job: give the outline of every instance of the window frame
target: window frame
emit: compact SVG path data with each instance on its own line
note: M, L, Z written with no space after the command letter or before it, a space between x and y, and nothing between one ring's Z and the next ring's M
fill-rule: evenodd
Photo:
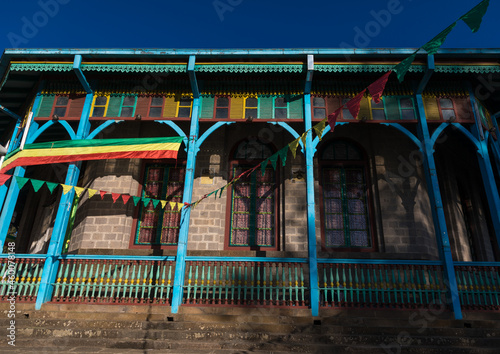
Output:
M215 95L214 98L214 104L213 115L213 119L217 120L221 120L225 121L230 119L231 105L231 97L228 95ZM226 98L228 99L228 103L227 107L221 107L219 108L226 109L227 109L227 118L218 118L216 117L217 111L217 102L219 98Z
M280 226L279 222L280 208L280 195L279 191L280 173L280 168L273 170L269 163L267 167L273 171L275 179L274 198L273 213L274 211L274 246L259 246L255 245L243 246L234 246L230 244L231 237L232 221L233 189L233 185L229 186L226 191L227 195L226 202L226 217L224 237L224 250L257 251L278 251L280 247ZM231 149L229 157L229 165L228 180L230 180L234 177L234 168L237 166L243 166L243 170L249 169L253 167L264 160L260 159L247 160L234 158L236 150L241 143L248 139L248 138L236 143L234 147ZM269 143L270 144L263 144L271 147L273 153L277 152L273 144ZM252 174L257 173L261 173L261 169L257 168Z
M121 98L119 114L118 118L131 118L135 117L135 113L136 111L138 98L137 95L135 95L123 94ZM122 111L124 107L126 108L133 107L131 116L122 117ZM134 104L132 105L128 105L124 106L124 101L126 97L134 97Z
M284 119L282 120L287 120L291 119L290 116L290 109L289 104L290 106L290 101L286 99L284 95L277 95L273 97L273 119L279 120ZM286 108L287 113L286 118L276 118L276 110L277 108L280 109ZM278 99L279 98L283 98L284 102L286 103L286 107L276 107L276 99Z
M61 118L68 118L68 116L71 104L71 99L69 93L68 95L60 94L56 94L55 97L54 103L52 107L51 113L49 118L52 120L55 113L56 108L65 107L65 114L62 116L58 115L60 119ZM67 97L68 101L66 105L65 106L57 105L57 99L61 97Z
M94 95L92 103L91 110L90 118L95 118L99 119L102 118L102 119L106 118L109 104L110 100L110 95L108 94L101 94L97 95ZM103 116L95 117L94 116L94 110L96 106L95 103L98 97L106 97L106 104L104 105L100 105L97 107L104 107L104 111Z
M325 142L321 148L318 155L319 163L319 199L320 207L321 241L321 251L326 252L376 252L378 248L375 232L375 222L372 193L370 187L371 183L369 171L368 157L365 150L356 142L349 139L333 139ZM337 247L326 247L326 218L325 209L323 168L332 166L344 168L358 166L363 168L364 175L367 211L367 221L369 222L368 235L371 245L370 247L352 247L349 242L349 246ZM344 142L355 147L361 153L362 160L325 160L320 157L329 146L337 142Z
M457 114L457 110L455 102L453 97L441 96L437 96L436 98L439 112L440 120L443 122L450 122L450 120L445 120L443 114L443 109L441 105L441 100L443 99L447 99L451 101L452 103L453 108L444 108L444 110L453 110L454 115L455 119L454 121L455 123L459 121L459 118Z
M247 115L246 113L247 109L253 109L257 111L256 116L257 117L252 117L252 119L260 119L260 98L257 96L247 96L245 98L243 110L243 119L249 119L245 116ZM256 99L257 101L257 105L254 107L247 107L247 100L250 99ZM274 106L274 100L273 102L273 108ZM274 115L274 110L273 112L273 117Z
M373 98L369 97L369 101L368 99L369 105L370 117L368 117L368 120L371 120L375 122L379 121L386 121L388 120L387 113L386 105L384 97L381 97L381 99L380 104L381 102L383 107L372 107L372 104L376 104L373 100ZM374 110L381 111L383 111L384 115L384 119L375 119L373 113ZM399 99L398 102L398 109L400 108L399 103ZM362 117L358 117L358 121L360 118ZM401 113L400 116L401 118Z
M165 96L157 95L155 95L150 97L148 108L148 118L161 119L163 119L163 114L165 106ZM158 108L158 106L161 110L160 111L160 116L158 117L151 117L150 112L151 114L151 108ZM162 100L162 102L160 106L156 105L153 106L152 103L154 102L152 102L154 98L161 98Z
M398 100L398 106L400 114L400 119L398 120L405 121L416 121L417 119L416 103L412 96L396 96L396 97ZM401 102L402 99L410 99L413 105L413 107L412 109L414 118L412 119L404 119L403 116L403 111L406 110L410 110L407 108L402 109Z
M177 101L176 113L175 117L177 118L186 119L190 119L192 115L193 103L193 97L187 96L181 96L179 100L180 101ZM189 113L188 117L181 117L179 116L179 112L181 108L186 108L189 106L181 106L181 100L185 100L183 99L189 99L190 101L189 109Z
M177 249L179 243L172 245L161 244L161 230L156 236L156 241L160 241L159 243L141 244L136 243L138 236L138 230L141 214L144 207L142 200L134 208L133 219L129 244L129 249L160 249L173 250ZM151 160L143 160L141 164L141 177L137 193L142 199L146 180L146 172L148 166L159 165L164 165L164 168L186 168L186 160L160 159L153 159ZM160 209L162 214L161 220L163 220L164 209ZM156 208L161 208L159 204ZM166 208L169 208L168 202ZM183 184L186 183L184 179ZM160 225L160 220L158 222Z
M326 96L316 95L312 95L311 98L311 112L312 120L315 120L320 121L328 117L328 105L327 101ZM315 108L322 109L326 110L325 111L325 117L323 118L316 118L314 114L314 112ZM324 106L315 106L314 104L314 100L315 98L319 98L323 99L324 103Z

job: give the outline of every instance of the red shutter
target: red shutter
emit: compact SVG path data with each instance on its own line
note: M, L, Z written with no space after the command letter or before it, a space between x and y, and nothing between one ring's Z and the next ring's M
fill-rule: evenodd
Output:
M141 115L143 117L148 117L149 115L149 109L151 98L149 97L138 97L137 99L136 110L135 114L137 115Z
M83 108L85 101L85 95L71 95L69 98L69 110L67 115L68 119L69 117L74 118L80 118L83 110Z
M454 100L456 110L457 118L459 122L469 122L473 121L473 117L471 107L468 98L456 98L452 99Z

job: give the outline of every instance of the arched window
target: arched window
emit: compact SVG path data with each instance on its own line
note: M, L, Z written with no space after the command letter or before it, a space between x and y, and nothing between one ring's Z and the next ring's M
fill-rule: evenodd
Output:
M349 142L341 140L332 141L322 149L320 157L321 161L322 213L322 228L323 248L328 249L373 250L373 235L371 231L369 191L367 186L366 165L365 156L361 149Z
M260 168L250 174L246 174L230 187L228 191L228 214L226 230L226 247L230 249L266 249L273 250L277 249L277 195L277 174L269 163L263 174ZM230 178L238 177L244 172L252 168L273 154L272 146L253 140L245 140L237 145L231 154L230 167L231 171Z

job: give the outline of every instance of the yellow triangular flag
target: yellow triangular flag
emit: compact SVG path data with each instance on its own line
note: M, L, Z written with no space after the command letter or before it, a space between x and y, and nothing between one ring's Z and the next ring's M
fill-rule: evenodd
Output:
M171 210L175 210L176 208L177 203L173 202L169 202L169 203Z
M300 138L298 138L296 139L290 143L289 142L289 147L294 158L296 157L296 151L298 147Z
M304 150L306 147L306 140L308 132L307 130L306 132L302 134L301 139L303 144Z
M88 195L90 199L91 198L97 193L97 190L91 189L86 190L88 191Z
M61 185L63 189L63 193L64 195L71 191L71 190L73 187L74 186L64 185L66 184L61 184Z
M182 203L177 203L178 212L179 211L181 211L184 206L184 204Z
M313 127L320 141L321 141L324 129L325 129L328 118L326 118L322 120L322 121L315 125Z
M75 186L74 188L75 190L76 195L79 197L81 196L85 189L85 188Z
M163 200L160 200L161 205L162 209L164 209L166 205L167 201Z

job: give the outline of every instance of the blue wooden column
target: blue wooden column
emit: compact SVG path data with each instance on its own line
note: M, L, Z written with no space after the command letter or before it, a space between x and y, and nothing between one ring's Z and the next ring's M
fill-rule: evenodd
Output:
M427 185L427 189L431 206L436 237L437 244L439 249L440 257L443 263L445 280L448 287L449 303L454 313L455 319L462 319L462 314L454 266L447 229L436 169L433 153L434 153L433 141L430 136L427 123L422 96L422 93L435 68L433 55L427 55L427 70L416 92L415 96L417 104L418 118L418 131L422 144L423 166Z
M22 121L21 117L16 117L17 121L8 146L7 147L7 153L9 153L14 149L15 143L16 145L15 139L20 129L20 128ZM6 197L9 186L12 181L12 179L8 181L4 184L5 185L0 186L0 210L1 212Z
M199 117L200 97L194 69L196 57L193 55L189 57L188 68L188 73L191 83L193 94L193 105L188 143L186 169L183 196L183 202L187 203L191 203L192 199L197 150L197 143L199 132ZM183 208L181 212L181 219L177 251L171 310L172 313L177 313L179 307L182 303L183 297L183 290L185 271L185 267L191 208Z
M318 277L317 254L316 240L315 213L314 161L313 161L315 150L313 145L312 134L311 95L310 96L311 85L314 69L314 59L312 55L308 55L307 62L308 66L304 94L304 118L306 131L309 130L306 137L305 155L306 165L306 179L307 201L307 228L308 250L309 279L310 285L310 299L311 311L313 316L318 316L319 312L319 292Z
M40 309L43 303L51 300L53 288L53 284L56 279L63 242L69 219L75 192L73 188L71 191L61 196L52 234L49 245L37 296L35 309ZM83 75L80 68L82 59L80 55L76 55L73 67L76 74L87 92L77 132L75 139L84 139L88 136L90 129L90 124L89 119L93 97L93 93ZM69 164L64 184L74 186L76 186L79 177L81 162Z
M2 205L0 217L0 244L3 250L3 245L7 236L8 231L13 215L20 191L18 186L15 180L15 176L24 177L25 173L25 168L21 167L16 167L13 172L13 176L8 183L4 184L0 189L0 207ZM8 153L19 147L21 139L14 140L20 128L20 123L19 118L9 146ZM44 86L43 81L39 86L33 105L33 111L35 113L41 101L41 92ZM27 136L27 141L30 141L30 137L35 133L38 128L38 123L34 122L34 114L31 119L33 120L29 128Z

